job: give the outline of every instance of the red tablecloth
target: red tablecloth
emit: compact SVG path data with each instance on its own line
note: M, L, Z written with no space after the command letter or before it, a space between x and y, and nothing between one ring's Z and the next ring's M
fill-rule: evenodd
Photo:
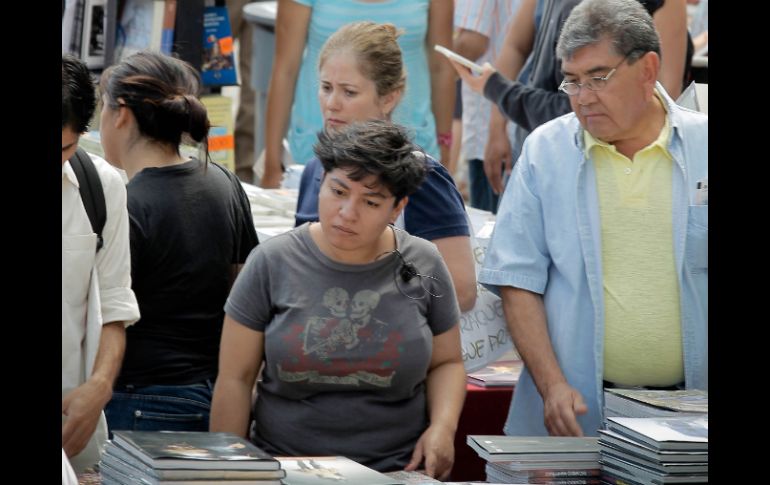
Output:
M460 417L455 439L455 462L451 476L451 481L482 481L486 480L485 467L486 461L480 458L476 452L466 443L467 435L502 435L513 392L513 387L490 387L486 388L467 383L467 392L464 407Z

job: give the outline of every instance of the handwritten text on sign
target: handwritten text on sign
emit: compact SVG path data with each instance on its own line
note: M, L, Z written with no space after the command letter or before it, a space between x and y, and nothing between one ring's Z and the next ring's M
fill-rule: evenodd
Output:
M474 307L461 315L461 341L464 364L466 372L472 372L482 368L500 358L513 347L504 316L501 299L478 283L477 288L477 299ZM477 237L470 238L475 262L477 277L483 263L486 248L494 221L473 221L473 213L471 217L472 226L478 228ZM487 237L478 237L482 234Z

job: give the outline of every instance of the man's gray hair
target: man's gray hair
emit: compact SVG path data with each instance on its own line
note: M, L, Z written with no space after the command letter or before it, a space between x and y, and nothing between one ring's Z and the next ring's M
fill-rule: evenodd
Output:
M576 51L584 47L595 44L606 38L610 39L613 47L618 55L629 57L629 62L633 62L648 52L652 51L660 55L660 40L651 17L638 0L583 0L574 8L564 24L556 48L556 55L561 60L570 59Z

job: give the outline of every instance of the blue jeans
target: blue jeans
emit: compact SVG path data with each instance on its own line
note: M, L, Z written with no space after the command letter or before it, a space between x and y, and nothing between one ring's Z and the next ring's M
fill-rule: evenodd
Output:
M159 385L136 387L129 385L115 388L111 399L104 410L111 438L112 430L157 431L161 430L180 431L208 431L211 403L213 392L213 381L207 380L203 382L184 386Z
M479 209L491 212L496 213L499 200L499 195L494 193L489 183L484 171L483 160L477 159L472 159L468 161L469 186L470 190L470 206Z

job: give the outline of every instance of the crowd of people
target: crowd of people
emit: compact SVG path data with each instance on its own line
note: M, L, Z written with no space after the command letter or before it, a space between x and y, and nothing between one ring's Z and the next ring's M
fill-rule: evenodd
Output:
M207 157L209 117L200 99L200 75L188 63L163 54L142 50L105 69L96 84L82 60L62 54L62 483L97 463L108 434L114 430L228 431L247 438L273 456L344 455L378 471L419 470L440 480L449 477L454 463L454 440L464 400L466 376L461 352L460 315L474 307L478 283L500 296L508 329L525 365L502 432L509 435L596 436L602 425L605 388L708 389L708 116L678 106L674 100L685 84L688 40L683 1L591 0L496 0L479 12L469 2L432 0L383 2L280 0L276 23L276 52L267 107L265 188L280 185L282 138L288 136L292 158L304 165L294 230L258 242L248 199L237 176ZM464 200L447 166L455 72L462 80L466 139L472 163L471 200L498 215L477 283ZM93 224L78 166L84 156L94 167L104 194L106 223L101 230ZM77 149L95 109L101 99L99 122L104 159ZM483 63L480 75L433 52L437 43ZM192 140L202 148L200 158L182 156L179 145Z

